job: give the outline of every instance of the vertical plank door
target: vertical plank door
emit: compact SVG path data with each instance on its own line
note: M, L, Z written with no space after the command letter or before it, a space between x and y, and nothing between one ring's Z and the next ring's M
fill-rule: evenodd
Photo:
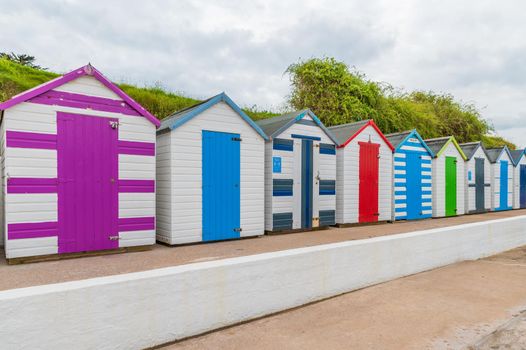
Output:
M520 184L519 188L520 194L520 208L526 208L526 165L522 164L520 166L520 175L519 173L520 179Z
M359 223L377 222L379 214L378 211L378 199L379 167L379 144L368 142L359 142L360 151L359 156Z
M240 145L241 139L239 134L209 131L203 130L202 137L202 241L213 241L239 238L241 229L240 224Z
M407 219L412 220L421 218L423 214L422 211L423 202L422 191L422 160L420 155L415 152L406 152L406 190Z
M117 119L63 113L59 112L57 116L57 146L58 200L58 253L66 253L92 251L118 248L118 185L118 156L117 152L118 130L116 126Z
M456 157L450 157L446 156L445 161L445 181L446 179L445 187L445 216L455 216L457 212L457 173L456 164L457 162Z
M476 158L475 161L475 212L481 212L485 211L485 167L484 169L485 164L485 160L482 158Z
M508 161L502 160L500 162L500 197L499 210L507 210L508 208Z
M313 161L313 144L312 140L302 139L302 160L301 183L301 228L312 228L313 210Z

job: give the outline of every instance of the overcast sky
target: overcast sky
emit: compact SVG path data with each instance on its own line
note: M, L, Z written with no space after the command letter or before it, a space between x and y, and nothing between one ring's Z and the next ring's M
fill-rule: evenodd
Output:
M290 87L288 78L284 73L288 65L302 58L329 56L343 61L364 73L371 79L386 82L408 91L416 89L450 93L465 102L474 103L495 126L498 134L526 147L526 38L525 3L521 1L413 1L409 0L385 1L270 0L234 1L94 1L44 1L0 0L0 50L35 55L40 64L54 71L65 72L89 62L115 81L151 85L157 82L174 91L181 91L192 97L204 98L225 90L239 105L278 109L283 108Z

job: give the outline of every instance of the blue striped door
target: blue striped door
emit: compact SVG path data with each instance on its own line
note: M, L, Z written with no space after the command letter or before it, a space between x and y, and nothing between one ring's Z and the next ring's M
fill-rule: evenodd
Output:
M202 241L213 241L240 238L240 134L206 131L205 129L202 134Z
M302 176L301 181L302 187L301 210L301 228L312 228L312 211L313 191L313 156L312 152L313 144L312 140L302 140Z
M422 161L419 154L414 152L406 152L406 191L407 197L406 201L407 209L407 219L409 220L421 218L422 214Z
M501 160L500 163L500 205L498 209L500 210L504 210L508 209L508 161Z

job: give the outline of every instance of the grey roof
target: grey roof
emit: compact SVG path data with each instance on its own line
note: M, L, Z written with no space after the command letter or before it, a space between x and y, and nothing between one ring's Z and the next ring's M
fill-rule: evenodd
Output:
M358 132L362 127L370 122L370 120L363 120L361 121L335 126L329 127L329 129L335 137L338 142L338 145L342 145L350 138Z
M435 155L435 157L449 140L451 136L445 136L447 137L443 137L425 140L425 141L427 145L432 151Z
M256 121L256 124L270 137L276 136L274 134L293 120L299 115L309 111L307 108L303 110L290 112L280 116L268 118Z
M469 161L473 156L479 147L483 147L481 141L477 141L477 142L464 143L459 145L462 150L466 156ZM485 149L483 148L484 152L486 153Z
M385 136L393 146L395 148L397 148L403 140L404 141L407 137L407 136L413 132L413 130L408 130L410 131L406 131L395 133L393 133L385 135Z
M159 131L170 128L170 126L174 124L177 120L182 118L189 113L195 109L209 101L214 98L220 95L221 94L218 94L200 102L196 104L185 108L175 112L162 120L160 126L157 131L159 132Z
M516 150L511 150L510 153L515 164L519 164L517 163L519 162L521 157L524 153L524 149L520 149Z
M491 148L486 150L487 152L488 157L491 163L495 163L504 149L504 147L499 147L497 148Z

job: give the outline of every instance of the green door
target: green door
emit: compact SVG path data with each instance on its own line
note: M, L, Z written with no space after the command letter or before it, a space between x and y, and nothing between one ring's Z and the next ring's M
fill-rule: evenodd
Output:
M457 162L456 157L446 157L445 170L445 177L446 181L445 188L445 203L446 201L445 214L447 216L455 216L457 210L456 206L457 200L456 196L457 188L457 173L456 164Z

